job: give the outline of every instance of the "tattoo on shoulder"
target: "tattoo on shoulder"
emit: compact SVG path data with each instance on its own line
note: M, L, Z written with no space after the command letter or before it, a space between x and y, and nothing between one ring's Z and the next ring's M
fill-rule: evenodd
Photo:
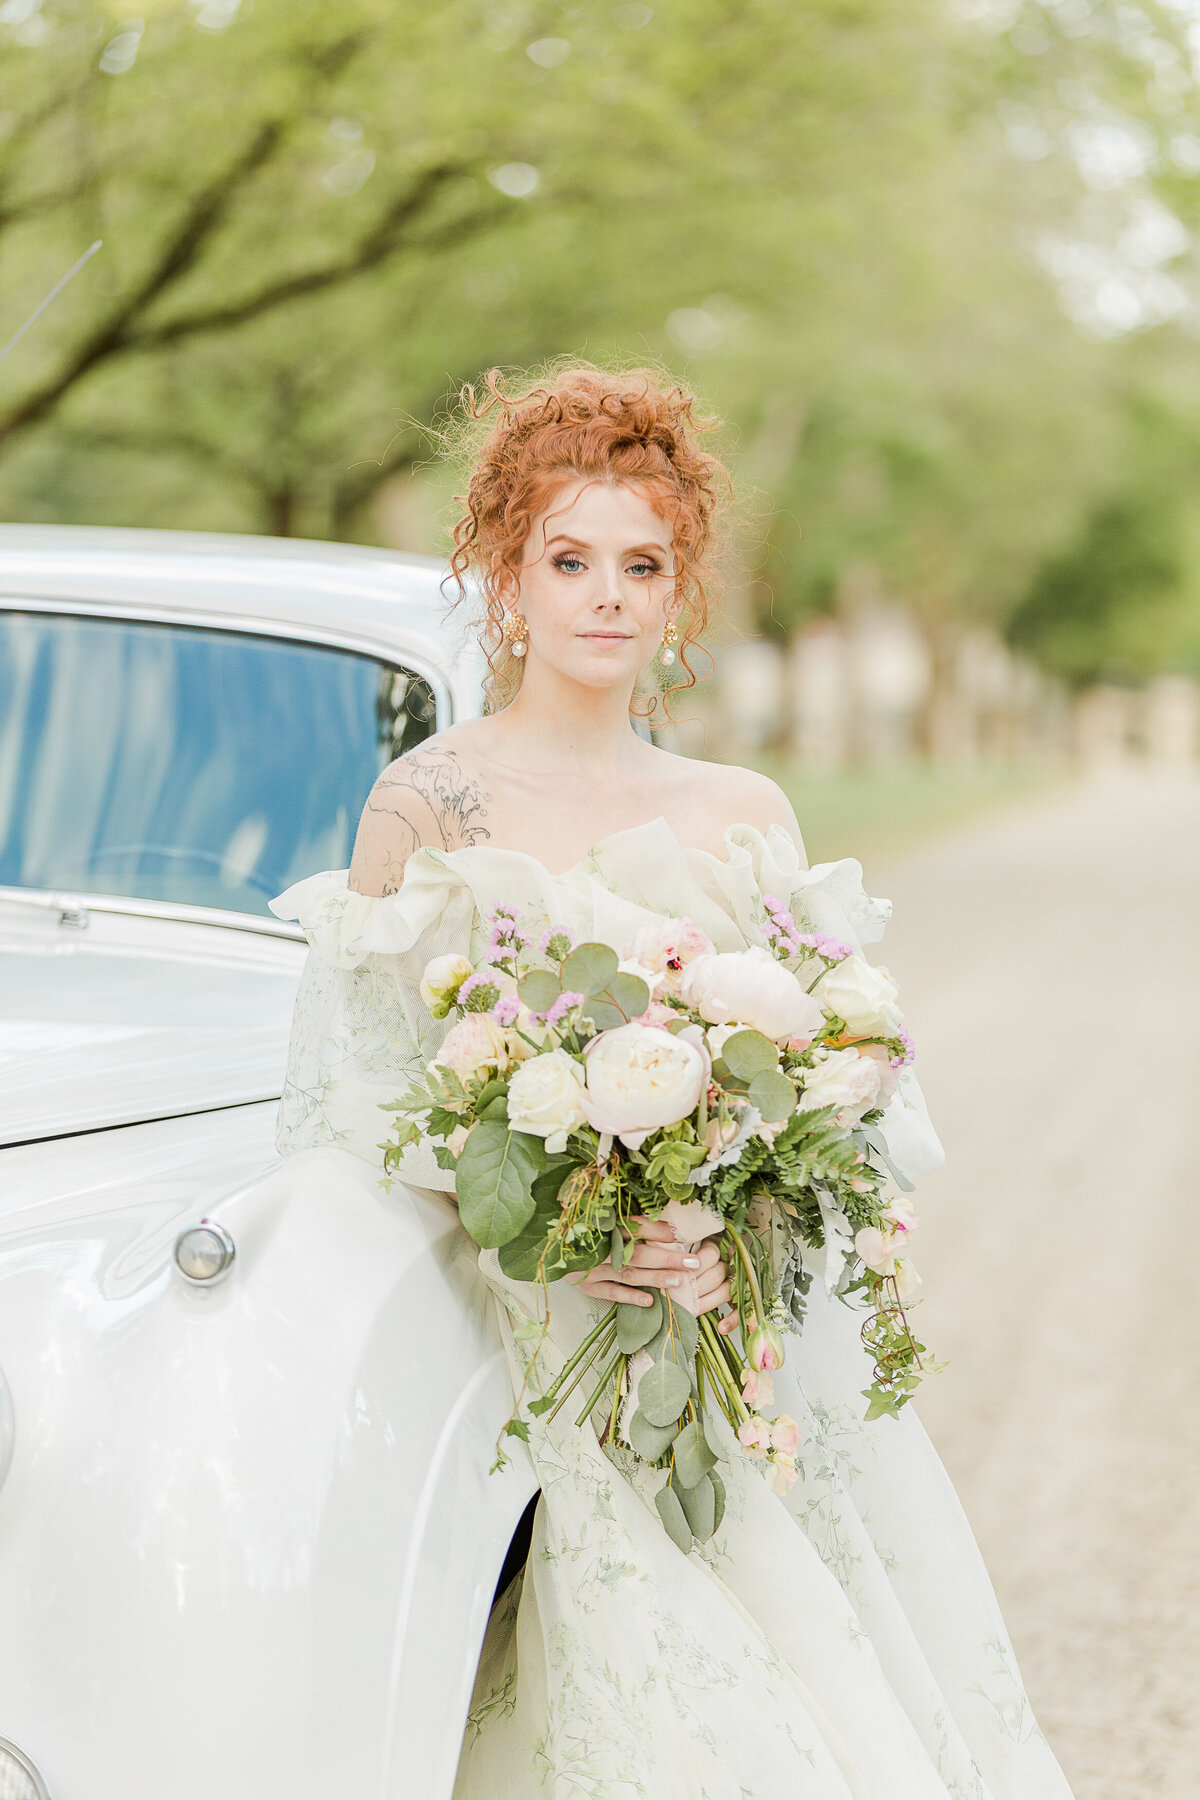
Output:
M446 851L466 847L488 840L490 832L484 823L492 797L478 779L465 773L454 750L418 748L396 762L381 776L367 803L367 810L389 816L389 841L383 857L383 894L398 890L406 861L420 846L434 842ZM388 789L414 797L423 804L414 810L408 802L404 810L417 816L404 818L388 800Z

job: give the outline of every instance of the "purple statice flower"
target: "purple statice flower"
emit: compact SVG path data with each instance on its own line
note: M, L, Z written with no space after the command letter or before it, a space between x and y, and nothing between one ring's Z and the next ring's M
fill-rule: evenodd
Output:
M500 997L499 988L495 980L487 973L476 971L465 979L458 989L456 1004L464 1010L482 1012L489 1011ZM474 994L475 998L474 1005L468 1004Z
M491 1009L491 1017L503 1029L508 1029L514 1025L520 1012L520 1002L518 998L512 995L501 997Z
M550 1027L557 1026L569 1011L580 1004L584 998L582 994L567 990L561 993L548 1010L535 1015L541 1022Z
M573 934L562 926L552 926L542 933L537 944L538 953L543 956L549 956L556 960L562 960L574 946Z
M915 1047L913 1039L907 1028L902 1025L897 1028L896 1035L903 1047L903 1054L889 1059L889 1066L893 1068L901 1068L915 1061Z

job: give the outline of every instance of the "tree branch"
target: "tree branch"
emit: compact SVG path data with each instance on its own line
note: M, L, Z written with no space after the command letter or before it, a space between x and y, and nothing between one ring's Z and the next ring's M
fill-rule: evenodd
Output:
M159 348L197 335L243 324L289 301L318 293L376 267L398 247L403 228L431 204L438 191L451 180L470 172L467 164L437 165L424 171L404 195L397 197L349 254L320 267L288 276L229 306L191 312L136 332L123 348L142 350ZM435 232L428 241L440 244L443 238ZM490 218L501 208L487 209ZM473 223L479 219L479 213L471 216Z
M132 324L165 291L192 268L223 217L232 196L268 162L284 136L284 123L278 120L264 121L244 150L225 170L197 195L155 264L141 283L79 347L63 368L0 420L0 443L38 422L50 413L69 389L99 363L128 350L133 342Z

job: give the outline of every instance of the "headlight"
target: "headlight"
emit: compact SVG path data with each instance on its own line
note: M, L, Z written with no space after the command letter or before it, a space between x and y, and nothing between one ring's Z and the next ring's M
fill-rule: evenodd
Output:
M0 1800L50 1800L49 1790L32 1762L7 1740L0 1738Z
M175 1260L180 1272L187 1281L195 1285L210 1285L221 1279L232 1265L236 1252L233 1239L224 1227L210 1220L202 1219L198 1224L183 1231L175 1243Z

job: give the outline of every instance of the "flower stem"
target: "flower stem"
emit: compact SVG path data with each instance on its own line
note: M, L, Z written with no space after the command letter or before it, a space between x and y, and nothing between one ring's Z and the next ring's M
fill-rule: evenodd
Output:
M588 1372L600 1358L608 1353L615 1338L615 1324L610 1332L596 1344L591 1355L581 1361L577 1353L578 1366L568 1382L564 1383L564 1377L560 1376L549 1392L556 1402L546 1416L546 1423L551 1422Z
M613 1377L622 1358L623 1353L619 1351L609 1364L596 1388L579 1416L575 1422L577 1427L582 1427L598 1402L609 1380Z
M732 1224L726 1223L726 1231L734 1245L741 1264L744 1269L756 1309L756 1324L766 1324L766 1316L756 1274L748 1249L740 1232Z

